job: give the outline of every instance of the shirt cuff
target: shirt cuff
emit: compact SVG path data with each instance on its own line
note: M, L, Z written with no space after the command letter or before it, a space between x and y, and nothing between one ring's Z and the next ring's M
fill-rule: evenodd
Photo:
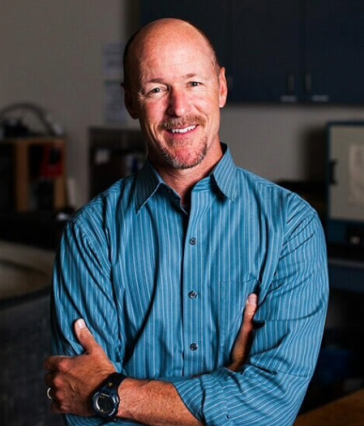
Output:
M216 370L212 373L189 379L183 378L174 378L170 381L175 387L184 403L191 413L200 421L204 422L210 426L227 426L233 424L228 411L228 406L222 384L227 379L226 368Z

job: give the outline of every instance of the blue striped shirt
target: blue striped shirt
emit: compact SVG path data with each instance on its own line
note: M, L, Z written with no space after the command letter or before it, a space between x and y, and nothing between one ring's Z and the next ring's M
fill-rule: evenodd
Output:
M119 181L78 212L65 229L55 266L54 279L53 340L55 354L79 355L83 350L74 338L72 323L78 318L83 318L118 370L133 378L159 379L172 382L189 410L208 425L281 426L291 425L297 414L316 363L326 315L328 292L326 248L321 224L315 211L298 196L235 166L228 149L211 175L199 182L192 190L190 211L186 212L181 206L178 194L165 184L149 162L138 174ZM239 373L227 370L233 345L242 322L242 314L247 297L252 291L259 294L259 309L255 317L257 326L249 359ZM67 416L70 425L91 425L104 424L101 419ZM130 425L135 423L119 420L119 424Z

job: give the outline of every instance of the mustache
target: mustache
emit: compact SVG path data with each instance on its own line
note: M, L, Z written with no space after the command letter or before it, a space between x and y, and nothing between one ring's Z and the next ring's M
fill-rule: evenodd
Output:
M197 115L188 115L182 118L170 118L161 123L160 128L164 130L170 130L174 128L182 128L197 125L204 125L205 123L205 119Z

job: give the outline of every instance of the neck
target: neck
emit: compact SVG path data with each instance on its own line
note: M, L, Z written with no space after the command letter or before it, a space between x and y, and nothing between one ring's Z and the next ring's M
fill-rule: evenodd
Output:
M223 156L222 149L219 154L211 161L207 162L207 158L200 164L192 168L186 169L177 169L165 164L156 164L151 160L154 166L166 184L175 190L180 196L182 205L186 207L190 206L191 193L194 186L201 180L210 174L213 169Z

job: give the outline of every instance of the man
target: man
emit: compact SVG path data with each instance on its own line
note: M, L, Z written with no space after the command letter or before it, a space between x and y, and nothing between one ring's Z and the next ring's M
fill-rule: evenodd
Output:
M117 418L120 424L173 425L291 425L295 419L316 363L326 315L328 292L325 243L319 219L311 207L296 195L235 166L228 149L219 139L220 111L228 98L225 71L218 63L213 48L201 32L186 22L169 19L154 22L139 31L129 44L125 56L125 102L131 116L139 121L148 144L148 162L138 174L118 182L80 211L70 222L65 230L56 264L54 278L54 351L69 357L51 357L46 361L48 394L55 412L66 413L70 425L104 424L105 419ZM256 325L249 354L247 340L251 327L248 317L239 333L242 311L249 296L248 310ZM259 309L255 310L255 293L259 299ZM120 374L105 381L116 369Z

